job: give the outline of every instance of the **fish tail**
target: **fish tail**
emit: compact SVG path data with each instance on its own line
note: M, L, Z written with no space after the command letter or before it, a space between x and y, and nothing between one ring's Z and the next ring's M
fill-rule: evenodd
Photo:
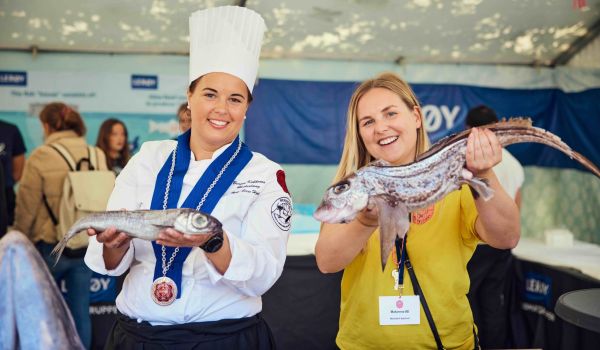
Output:
M563 153L573 159L577 161L589 170L595 175L600 178L600 169L588 159L586 157L575 151L556 135L548 131L535 127L531 126L531 120L522 118L512 118L489 126L496 134L502 146L505 146L517 143L530 142L543 144L553 148Z
M64 236L58 243L51 252L51 256L56 257L56 260L54 266L57 264L63 252L67 245L67 242L75 235L81 231L87 228L88 226L82 224L86 218L85 217L78 220L68 231Z
M588 169L598 177L600 178L600 169L588 159L586 157L575 151L572 151L572 153L571 157L576 160Z
M61 241L55 246L51 253L51 256L56 258L54 265L55 267L58 262L63 252L66 247L69 237L69 235L65 235Z

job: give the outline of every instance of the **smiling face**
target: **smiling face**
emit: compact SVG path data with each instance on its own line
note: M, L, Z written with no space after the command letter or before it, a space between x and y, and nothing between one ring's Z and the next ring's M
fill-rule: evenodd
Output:
M374 158L384 160L393 165L401 165L410 163L415 160L417 137L417 129L422 126L417 108L409 109L406 104L396 93L384 88L373 88L364 94L357 105L358 128L359 134L367 150Z
M233 141L237 136L243 124L244 118L249 105L248 89L242 80L230 74L218 72L212 72L200 78L193 91L188 92L188 100L191 112L192 137L197 140L205 151L213 151Z

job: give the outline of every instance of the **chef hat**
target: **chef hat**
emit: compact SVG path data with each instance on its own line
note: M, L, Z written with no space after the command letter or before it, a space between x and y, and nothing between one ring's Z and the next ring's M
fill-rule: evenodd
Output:
M244 81L251 93L257 76L259 59L263 36L266 26L262 17L257 13L244 7L232 6L223 6L193 12L189 19L190 35L190 54L189 83L208 73L215 72L224 72L235 76Z

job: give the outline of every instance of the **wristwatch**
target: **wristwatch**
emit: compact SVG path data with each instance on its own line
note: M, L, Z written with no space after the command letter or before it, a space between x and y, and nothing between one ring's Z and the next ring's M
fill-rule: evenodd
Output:
M207 240L204 244L199 247L208 253L212 253L216 252L222 247L223 243L223 233L221 232L215 234Z

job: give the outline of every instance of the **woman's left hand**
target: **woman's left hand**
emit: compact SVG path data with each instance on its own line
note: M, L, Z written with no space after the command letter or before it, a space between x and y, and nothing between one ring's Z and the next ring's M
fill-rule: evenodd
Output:
M176 230L172 228L168 228L160 231L157 241L158 245L159 244L171 247L198 247L202 245L211 237L215 234L214 232L203 234L185 234Z
M490 172L492 168L502 160L502 148L494 132L486 128L472 128L467 142L466 163L467 169L473 173L476 177L485 177Z

